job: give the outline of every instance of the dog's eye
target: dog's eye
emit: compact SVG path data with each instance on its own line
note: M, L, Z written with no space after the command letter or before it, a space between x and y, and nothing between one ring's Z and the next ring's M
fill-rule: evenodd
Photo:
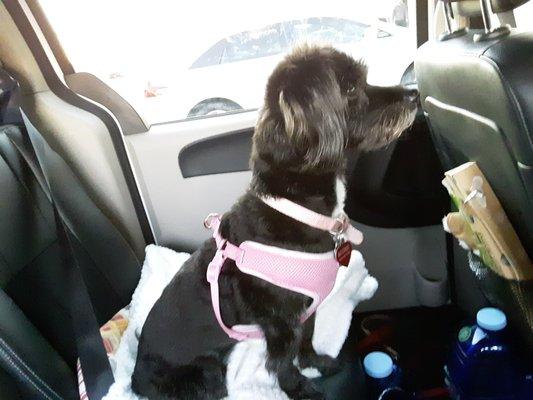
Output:
M356 87L354 86L350 86L347 90L347 94L350 95L356 94L355 93L356 91Z

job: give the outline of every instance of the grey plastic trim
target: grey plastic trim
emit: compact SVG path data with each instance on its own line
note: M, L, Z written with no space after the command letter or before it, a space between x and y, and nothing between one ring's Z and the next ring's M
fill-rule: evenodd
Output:
M115 91L101 80L92 74L85 72L80 72L67 75L65 75L65 80L69 88L75 92L108 108L120 123L124 135L147 132L148 128L146 124L134 108Z
M183 177L187 178L207 175L246 171L250 169L249 165L249 161L252 143L253 128L235 131L222 134L201 139L187 145L179 152L178 159L181 172Z

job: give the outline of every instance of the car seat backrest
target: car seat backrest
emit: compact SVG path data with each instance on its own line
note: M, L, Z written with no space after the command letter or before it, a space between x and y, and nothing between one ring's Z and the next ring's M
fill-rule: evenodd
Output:
M72 368L76 355L75 345L70 327L69 317L64 288L61 284L60 251L57 245L54 228L52 210L46 193L12 140L21 133L17 126L9 125L0 127L0 320L0 368L9 374L22 398L44 398L40 390L48 390L35 380L42 380L50 389L49 397L53 399L56 392L65 398L71 398L75 391L75 375Z
M110 220L104 215L91 199L67 163L50 147L24 113L23 118L39 160L39 164L43 168L58 209L74 239L74 245L77 249L76 255L86 279L98 317L102 323L119 309L128 303L140 277L140 262L132 249Z
M27 367L38 378L64 398L71 398L75 391L75 362L77 355L74 335L71 328L70 306L65 281L61 250L57 242L54 218L48 188L49 181L60 212L68 226L76 254L100 323L104 323L117 311L128 303L140 276L140 262L131 247L114 225L94 203L68 165L44 140L28 119L25 119L33 140L37 147L37 152L50 180L46 181L40 170L23 132L24 126L15 124L5 125L0 122L0 368L16 378L18 390L28 394L25 398L46 398L28 377L17 372ZM22 115L11 100L1 96L0 107L3 116L10 115L10 122L19 123L23 121ZM0 89L8 86L7 80L0 69ZM19 360L13 365L13 356Z
M424 109L427 114L435 137L436 145L446 168L452 168L467 161L476 161L489 180L531 258L533 258L533 82L530 75L533 70L533 32L512 32L509 36L493 41L474 42L473 38L477 31L471 31L465 35L451 40L429 43L419 50L415 66Z
M476 161L501 203L530 258L533 259L533 33L510 28L486 27L486 29L459 31L423 45L416 54L415 67L423 109L427 117L438 153L445 168L450 169L469 161ZM503 279L488 269L474 266L476 256L470 255L471 270L484 272L476 274L476 279L489 301L503 308L533 348L533 281L512 281ZM472 1L462 1L456 4L455 10L460 16L475 17L480 13L479 1L477 11ZM492 10L496 12L506 12L527 1L521 0L491 0Z

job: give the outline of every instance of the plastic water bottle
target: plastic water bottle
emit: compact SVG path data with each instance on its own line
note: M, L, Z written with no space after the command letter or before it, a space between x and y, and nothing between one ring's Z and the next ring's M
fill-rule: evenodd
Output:
M505 314L501 310L494 308L483 308L477 314L476 325L463 327L459 332L457 341L445 369L446 382L450 390L452 398L458 400L520 400L533 399L533 396L526 387L526 375L520 361L516 356L506 329L507 321Z
M383 352L370 352L364 359L363 363L366 376L367 387L370 400L407 400L413 398L401 388L403 374L400 368L394 364L392 358L387 354Z

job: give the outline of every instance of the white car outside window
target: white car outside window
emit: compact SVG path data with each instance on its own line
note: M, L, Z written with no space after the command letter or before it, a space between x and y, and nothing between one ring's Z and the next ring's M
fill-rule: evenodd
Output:
M369 83L383 85L399 84L402 75L413 60L416 47L414 27L409 26L407 0L368 0L357 2L341 0L331 0L325 3L274 0L267 4L257 4L257 8L265 7L262 13L245 0L228 0L225 7L207 1L204 8L193 3L182 9L178 2L109 0L40 0L76 71L94 73L130 103L149 124L160 123L261 108L266 80L275 66L293 47L303 43L329 44L359 59L363 59L369 67ZM101 22L95 35L100 35L98 46L86 40L98 40L98 36L87 35L84 28L92 12ZM217 8L218 14L207 13L206 8Z

